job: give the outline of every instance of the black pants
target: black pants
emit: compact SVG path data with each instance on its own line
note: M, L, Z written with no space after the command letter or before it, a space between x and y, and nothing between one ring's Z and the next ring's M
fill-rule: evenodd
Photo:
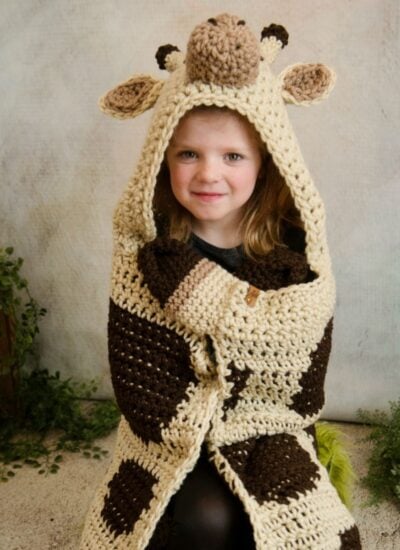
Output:
M189 473L178 492L173 496L168 506L173 522L173 527L167 550L255 550L252 526L239 498L233 494L212 463L208 461L206 447L203 445L200 457L193 471Z

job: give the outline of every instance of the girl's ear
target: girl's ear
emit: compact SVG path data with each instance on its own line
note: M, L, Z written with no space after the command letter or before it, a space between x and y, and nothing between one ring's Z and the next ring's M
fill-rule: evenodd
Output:
M152 107L157 100L164 84L163 81L156 80L147 75L136 75L118 85L100 98L98 103L100 110L116 118L122 119L133 118L141 114Z
M327 97L333 88L336 81L336 74L332 69L322 64L306 64L300 63L289 66L281 72L278 78L281 85L282 97L286 103L293 103L299 105L309 105L321 101Z

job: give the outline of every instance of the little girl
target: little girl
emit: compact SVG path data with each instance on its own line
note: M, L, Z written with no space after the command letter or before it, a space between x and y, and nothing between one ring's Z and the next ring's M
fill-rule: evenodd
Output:
M275 24L263 29L260 44L243 20L225 13L197 26L189 39L186 56L170 45L159 48L156 56L160 67L172 73L166 82L142 75L135 76L110 91L100 102L102 110L119 118L134 117L155 105L154 115L138 167L117 208L114 219L114 253L109 322L109 357L114 390L122 414L114 459L87 518L81 544L81 549L285 549L361 549L357 525L339 498L317 456L314 425L324 404L323 384L330 350L335 291L326 241L323 205L303 161L283 103L311 104L325 97L333 86L334 72L322 65L293 65L274 78L269 66L289 38L284 28Z

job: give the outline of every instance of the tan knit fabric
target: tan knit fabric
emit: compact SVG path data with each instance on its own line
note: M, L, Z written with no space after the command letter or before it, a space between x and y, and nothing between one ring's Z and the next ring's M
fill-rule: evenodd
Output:
M254 83L257 77L260 60L260 45L256 38L245 23L237 17L224 14L217 19L211 18L206 22L197 26L190 37L187 49L186 64L187 75L190 81L200 80L206 83L239 87Z
M158 60L171 74L167 80L154 81L141 75L115 88L100 100L101 109L115 116L130 112L133 117L154 104L154 111L147 138L135 172L116 209L114 219L114 251L109 326L109 354L113 384L122 415L113 461L87 516L80 549L162 549L168 534L167 504L197 461L202 443L206 442L210 457L232 491L240 498L252 524L256 550L311 549L331 550L360 548L358 531L348 510L344 507L317 457L313 428L324 402L323 386L330 349L335 290L326 239L324 207L305 164L285 109L285 102L310 104L326 97L334 84L334 72L323 65L294 65L275 77L269 66L287 41L287 32L276 24L263 30L259 44L244 20L223 13L196 27L190 37L187 59L174 47L167 45L158 54ZM305 255L278 248L269 253L260 264L249 260L231 274L185 245L158 232L152 204L157 175L172 133L185 112L200 104L226 106L241 113L254 125L286 181L304 223L306 239Z
M99 105L102 111L115 117L123 119L130 118L137 116L152 107L157 99L162 87L162 83L147 75L139 76L138 75L121 84L115 89L110 91L107 95L100 99Z

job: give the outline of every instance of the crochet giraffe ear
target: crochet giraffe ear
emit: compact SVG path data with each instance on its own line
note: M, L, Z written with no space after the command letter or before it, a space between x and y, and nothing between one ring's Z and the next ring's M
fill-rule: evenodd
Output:
M299 105L309 105L321 101L327 97L335 84L336 78L335 72L330 68L322 64L306 64L300 63L289 66L280 73L279 78L282 88L282 96L286 103L293 103Z
M152 107L158 98L164 83L163 81L156 80L147 75L136 75L118 85L100 98L98 104L101 111L116 118L122 119L133 118L141 114Z

